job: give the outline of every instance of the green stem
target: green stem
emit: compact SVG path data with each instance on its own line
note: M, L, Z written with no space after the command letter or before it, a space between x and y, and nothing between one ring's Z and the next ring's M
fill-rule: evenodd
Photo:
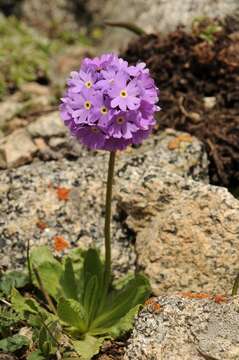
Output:
M28 238L27 243L27 262L28 274L29 278L29 282L32 286L32 273L30 259L30 241Z
M111 152L110 155L108 169L107 188L106 193L105 214L105 224L104 228L105 242L105 264L104 279L105 291L107 292L109 287L111 276L111 234L110 230L111 218L111 210L112 194L113 180L114 172L115 158L116 152Z

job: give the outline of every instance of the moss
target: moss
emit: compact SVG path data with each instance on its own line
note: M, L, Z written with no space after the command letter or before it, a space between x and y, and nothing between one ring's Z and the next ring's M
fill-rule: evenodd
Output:
M1 40L0 45L0 66L1 70L0 81L0 99L9 92L10 92L16 89L24 83L30 81L36 81L40 80L45 82L49 82L49 58L61 49L61 43L56 41L50 41L34 32L33 30L22 23L14 17L6 18L0 15L0 36Z

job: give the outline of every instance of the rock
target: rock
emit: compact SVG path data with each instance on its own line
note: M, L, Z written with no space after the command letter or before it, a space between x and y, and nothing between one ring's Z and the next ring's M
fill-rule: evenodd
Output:
M60 137L54 137L50 138L49 142L49 146L53 148L60 148L62 146L67 145L67 139Z
M86 12L84 2L80 4L78 1L56 0L49 0L46 2L40 2L37 0L32 0L30 1L25 1L22 3L21 12L25 22L27 22L29 25L46 34L50 37L57 36L64 36L65 33L69 37L73 31L74 32L79 31L80 28L87 19L89 21L88 15ZM62 29L62 24L64 24L64 29Z
M36 161L30 165L0 172L0 230L3 254L9 258L9 268L15 268L21 266L24 260L25 254L24 250L28 239L31 239L31 245L38 245L47 243L53 245L53 238L60 235L74 246L87 247L93 243L102 248L103 243L103 217L105 184L108 158L108 152L89 152L78 144L78 161L68 161L64 159L45 163ZM166 131L153 136L137 149L129 149L125 152L119 153L116 164L116 183L120 184L122 181L137 182L139 178L147 175L148 167L154 165L154 176L158 176L162 166L183 176L191 176L207 181L207 162L205 153L201 143L194 138L179 149L169 150L167 144L181 133L173 131ZM115 210L115 200L113 204L114 220L112 224L113 253L114 270L117 275L135 267L134 236L124 224L124 213ZM70 190L67 200L59 199L59 188L65 188ZM39 227L39 221L45 225ZM7 190L5 184L10 184ZM116 186L113 192L116 196ZM3 266L1 259L0 266Z
M16 357L11 354L1 353L0 354L0 360L16 360Z
M27 126L28 122L28 120L23 118L18 117L14 117L11 121L9 121L6 127L7 133L11 133L17 129L22 128L26 126Z
M28 83L21 86L20 90L13 95L9 96L6 100L0 103L0 129L8 133L13 131L19 127L23 127L27 124L27 120L18 116L26 117L30 114L41 111L50 105L51 98L49 89L47 86L43 86L33 82L32 83Z
M239 11L239 3L235 0L230 0L226 1L221 0L211 1L203 0L199 1L191 0L184 0L180 7L177 0L171 0L167 1L161 0L137 0L137 6L134 0L122 0L119 2L116 0L89 0L87 3L95 18L98 21L110 20L116 22L128 22L136 24L149 33L157 31L162 33L174 31L178 25L184 25L189 28L195 18L206 16L215 18L222 18L228 15L233 15ZM108 28L104 36L102 43L103 49L110 49L117 50L126 44L133 35L129 31L117 28Z
M25 164L31 161L33 155L37 150L36 146L32 141L27 131L23 129L18 129L20 130L15 130L12 134L0 140L0 168L4 168L9 167L7 168L16 167Z
M17 93L13 95L8 97L6 101L0 102L0 129L4 129L4 128L8 122L10 120L22 110L23 106L23 105L20 101L20 93Z
M124 154L130 166L126 165L128 174L127 179L132 180L134 176L139 177L143 176L148 166L153 165L158 169L163 169L171 173L172 172L184 177L192 177L193 179L208 182L208 162L206 153L203 145L194 137L192 137L188 134L173 130L174 129L166 129L165 131L159 132L154 136L148 138L143 145L136 149L128 148L128 151ZM178 145L174 147L171 146L174 141ZM134 167L138 165L137 170Z
M48 138L54 136L63 136L67 134L68 133L67 129L60 118L58 110L45 115L40 116L37 120L31 123L27 128L28 132L34 137L43 137Z
M33 82L26 82L28 83L24 83L20 88L21 92L25 94L26 95L33 96L31 95L40 96L44 96L49 98L50 96L50 90L48 86L40 85L39 83Z
M179 295L173 295L171 296L161 296L152 300L151 304L146 306L140 313L136 319L133 332L128 342L123 360L167 360L203 360L207 359L216 360L239 360L239 298L237 297L228 300L228 302L219 304L210 299L186 299Z
M36 145L38 150L41 152L47 151L49 148L44 140L45 139L40 138L36 138L34 139L35 145Z
M54 57L51 64L51 72L50 76L52 80L51 80L54 86L63 90L64 90L66 83L67 78L68 78L71 71L75 70L79 70L80 64L83 58L88 57L93 57L95 52L91 47L84 45L80 46L79 44L67 47L57 56Z
M183 178L172 173L167 173L159 169L156 174L154 166L150 165L142 176L138 175L133 177L129 181L125 181L118 193L119 210L124 212L129 230L135 233L135 248L137 256L137 265L149 276L154 293L159 294L170 291L184 290L221 292L230 293L238 268L239 227L238 223L239 213L239 202L226 189Z

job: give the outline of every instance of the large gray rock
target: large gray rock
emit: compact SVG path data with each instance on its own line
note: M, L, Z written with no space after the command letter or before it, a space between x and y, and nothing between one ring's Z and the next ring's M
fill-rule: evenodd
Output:
M126 0L90 0L88 2L92 12L99 21L106 19L118 22L122 21L135 23L141 27L147 32L161 32L163 33L175 30L178 25L182 24L189 28L195 18L203 16L222 18L229 14L234 15L239 9L239 4L237 0L217 0L213 1L203 0L186 0L182 1L174 0ZM120 46L124 46L131 37L132 39L132 34L128 31L120 29L111 29L106 30L105 36L102 43L104 49L119 49Z
M21 85L20 91L19 91L10 96L7 97L4 101L0 102L0 130L7 131L7 133L12 132L12 127L13 129L12 123L20 114L25 116L34 113L40 112L45 109L49 106L51 101L51 97L50 92L48 87L32 82Z
M0 168L8 168L15 167L26 164L32 160L34 153L36 153L37 149L30 136L25 129L15 130L11 135L5 137L0 140Z
M4 128L8 122L10 120L15 116L19 113L18 112L22 110L24 105L20 102L20 97L21 99L20 93L17 93L13 95L8 97L8 99L2 102L0 102L0 128L1 130L4 129Z
M207 162L201 143L187 135L168 130L150 138L138 149L129 148L127 152L119 153L116 162L116 181L113 206L114 219L113 224L113 262L116 275L136 266L144 270L149 277L155 294L182 289L227 292L231 290L233 280L238 270L238 262L239 230L238 226L239 202L225 189L207 185ZM0 262L2 266L15 267L22 264L27 240L30 239L31 245L47 243L53 244L55 236L61 236L75 246L87 247L93 243L102 248L103 243L103 223L105 180L107 168L108 153L100 152L96 155L80 147L79 157L77 161L60 160L46 163L38 162L16 169L4 171L0 174L0 187L1 217L0 227L2 255ZM189 180L190 175L201 182Z
M126 222L130 230L135 234L136 239L135 248L137 255L137 264L149 277L155 294L161 294L169 291L186 290L222 292L230 293L234 279L238 271L239 227L238 223L239 213L239 201L230 194L227 189L185 179L174 174L162 171L155 172L153 164L148 167L146 172L143 176L132 178L130 182L125 181L125 183L118 192L119 208L127 215Z
M32 137L38 137L49 138L55 136L63 136L67 134L68 132L63 122L60 118L59 112L55 111L41 116L31 123L27 128L28 132L30 133Z
M21 10L22 18L31 26L45 33L51 37L64 34L69 36L74 31L78 31L87 20L89 21L89 17L86 11L84 1L79 0L75 1L63 0L50 0L46 1L32 0L22 2Z
M204 300L184 298L181 296L174 295L155 298L152 303L146 306L136 319L133 332L128 342L125 355L124 360L218 360L239 360L239 298L230 299L228 302L218 304L218 300L208 299L202 299Z
M103 221L105 185L108 157L108 153L102 152L95 154L79 146L78 161L69 161L63 160L44 163L38 161L30 165L0 173L0 246L3 250L1 255L0 266L7 266L11 268L21 265L25 256L24 249L29 238L32 246L47 243L53 244L54 236L62 236L73 245L86 247L93 243L101 247L103 243ZM182 134L170 130L151 137L139 149L131 149L118 155L116 163L116 183L121 183L123 179L129 183L147 175L149 167L154 163L154 176L160 176L160 168L164 167L185 177L192 176L207 182L207 159L201 143L195 138L187 137L174 149L170 149L173 140L178 139ZM115 272L124 272L129 268L134 269L135 257L133 238L124 223L124 214L116 211L114 201L113 242L113 257ZM59 198L59 188L65 188L70 190L68 199Z

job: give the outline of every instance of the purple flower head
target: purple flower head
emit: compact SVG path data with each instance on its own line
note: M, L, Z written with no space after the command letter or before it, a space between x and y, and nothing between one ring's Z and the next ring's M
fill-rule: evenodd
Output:
M135 66L129 66L127 62L113 54L106 54L99 57L92 59L87 58L83 60L80 70L72 72L67 82L67 90L64 96L61 100L60 111L62 120L69 129L72 135L89 148L94 149L102 149L110 151L121 150L125 149L129 144L138 144L148 137L152 130L155 124L155 112L161 110L157 105L159 92L149 72L144 63L140 63Z

